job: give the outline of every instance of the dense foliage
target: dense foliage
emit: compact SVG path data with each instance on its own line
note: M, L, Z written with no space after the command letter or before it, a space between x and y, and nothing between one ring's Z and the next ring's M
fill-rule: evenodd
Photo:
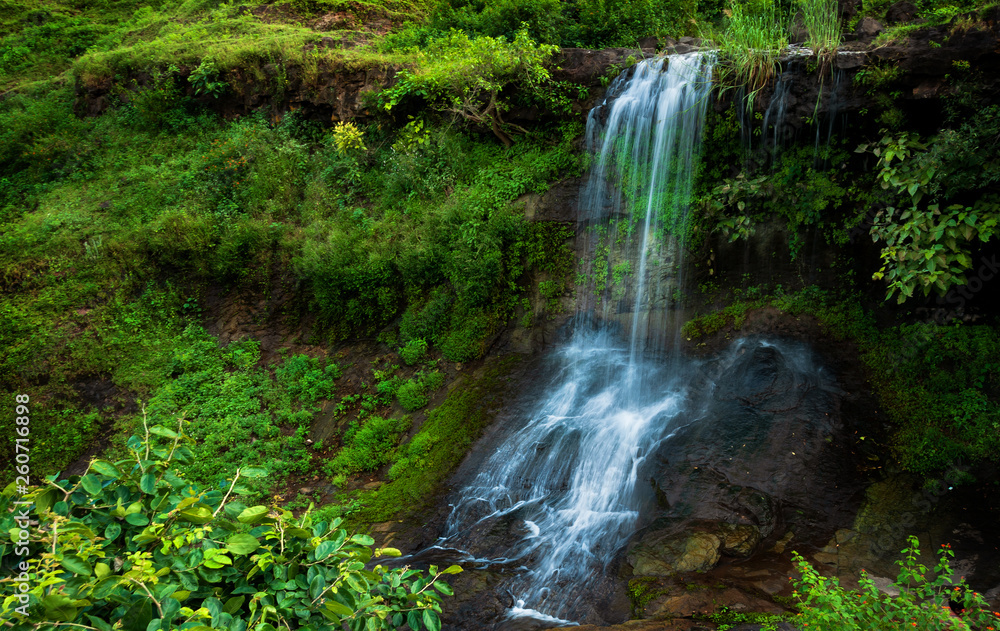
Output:
M336 519L331 523L313 518L309 511L299 517L277 506L247 506L239 501L246 480L266 475L265 469L242 468L214 489L195 486L171 468L176 463L189 465L196 459L193 439L185 434L186 422L181 421L176 429L156 424L128 441L129 458L119 461L93 460L84 475L60 480L50 475L45 485L19 497L11 484L0 497L0 562L22 577L26 588L3 598L0 621L19 624L17 628L44 629L57 625L109 631L113 628L141 631L164 629L274 631L281 628L329 629L346 622L353 631L398 628L440 630L441 594L451 595L451 588L439 578L462 571L458 566L428 572L368 564L374 557L400 555L392 548L371 549L372 537L348 534ZM32 525L17 518L31 513Z
M892 587L898 590L898 595L890 595L878 588L871 577L862 570L859 591L844 590L837 578L820 575L801 555L793 554L800 574L795 580L796 595L801 598L801 612L792 621L800 628L820 631L847 630L864 631L875 628L883 630L948 630L992 629L1000 624L1000 614L991 612L984 597L970 588L962 578L956 581L949 560L955 556L949 544L943 544L938 552L938 562L932 570L917 561L920 554L918 539L911 535L908 540L910 546L902 551L903 557L899 562L900 572ZM956 616L950 604L955 602Z

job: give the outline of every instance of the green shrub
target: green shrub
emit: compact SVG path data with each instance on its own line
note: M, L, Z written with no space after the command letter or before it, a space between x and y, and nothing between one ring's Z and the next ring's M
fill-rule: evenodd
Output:
M412 379L402 384L397 392L397 396L402 407L408 411L414 411L426 405L429 401L426 389L422 383L416 380Z
M439 287L431 292L425 304L415 303L411 304L403 315L400 324L400 335L405 344L418 339L426 339L433 343L437 343L440 337L448 328L450 321L451 308L455 300L454 292L448 287Z
M427 373L421 371L400 386L396 394L402 407L408 411L414 411L425 406L429 401L429 393L441 387L444 382L444 375L438 371Z
M428 348L427 342L422 338L418 338L409 340L399 351L399 355L407 365L413 365L419 362L426 356Z
M299 354L287 358L275 371L275 378L279 386L285 388L290 396L299 401L301 405L313 405L321 399L330 399L335 392L334 382L341 376L343 370L335 363Z
M441 4L430 20L430 27L444 32L454 28L491 37L502 37L512 42L523 25L528 25L528 34L535 40L541 42L557 42L559 38L559 29L562 16L562 7L564 3L557 0L499 0L495 2L456 0L450 0Z
M353 631L403 628L440 631L441 594L453 593L440 577L462 571L457 565L440 572L432 565L429 575L407 568L365 567L375 557L400 555L393 548L371 549L374 540L366 535L350 535L340 527L341 521L314 521L311 508L300 517L277 507L243 505L239 500L244 481L267 475L264 469L240 468L219 484L206 488L193 485L171 467L196 458L182 422L177 430L159 424L128 440L129 457L117 462L93 460L84 475L61 480L51 475L48 484L15 496L13 483L0 494L0 561L25 581L23 590L2 600L0 618L14 628L38 630L63 626L110 631L115 628L140 629L204 628L273 629L277 627L324 628L347 626ZM33 506L30 530L15 510L15 502Z
M443 32L453 28L476 34L505 38L512 42L524 24L528 33L535 41L570 46L597 48L623 46L636 46L639 40L648 36L684 35L692 32L698 3L693 0L671 0L663 3L650 0L620 0L616 2L601 0L572 0L568 2L556 2L552 0L503 0L491 3L480 0L451 0L440 4L431 17L424 35ZM408 41L425 43L414 32Z
M938 554L938 563L928 578L928 568L916 562L920 553L918 539L911 535L908 539L910 546L902 551L904 558L898 561L900 572L893 586L899 590L898 596L891 596L880 590L866 572L862 571L859 591L849 591L841 587L837 578L821 576L800 554L792 553L801 575L794 583L796 590L793 594L801 599L800 613L792 620L797 627L821 631L867 631L875 628L885 630L924 629L989 629L1000 624L1000 616L990 612L984 598L969 587L964 580L954 581L949 559L955 556L949 544L943 544ZM949 607L949 601L960 603L963 609L957 617Z
M401 435L410 427L411 419L407 417L396 419L373 416L353 432L345 436L344 445L342 449L333 460L329 462L326 468L328 475L348 475L375 470L391 461L392 454Z
M456 315L453 319L453 326L450 332L443 336L440 343L440 349L446 359L457 362L464 362L480 358L485 351L485 343L486 339L493 329L489 314L483 310L479 309Z

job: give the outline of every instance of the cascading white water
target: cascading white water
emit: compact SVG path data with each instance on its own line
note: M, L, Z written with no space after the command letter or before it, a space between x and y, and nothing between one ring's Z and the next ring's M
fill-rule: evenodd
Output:
M691 54L640 62L630 78L620 77L609 91L608 100L589 115L587 132L588 146L595 159L581 198L581 220L598 228L608 256L596 262L608 274L612 269L629 270L600 292L605 315L612 298L626 301L630 315L610 325L589 326L599 305L583 299L573 339L557 352L558 363L550 388L534 412L481 467L455 504L440 546L464 547L467 540L482 536L483 524L505 523L521 534L501 553L490 560L521 569L508 586L514 602L509 615L564 621L577 615L583 588L601 574L634 530L644 501L649 501L649 489L637 485L645 459L669 433L685 398L675 365L648 356L649 312L664 308L665 286L679 287L680 245L665 236L664 231L682 232L699 149L713 61L709 55ZM580 293L595 294L589 286Z

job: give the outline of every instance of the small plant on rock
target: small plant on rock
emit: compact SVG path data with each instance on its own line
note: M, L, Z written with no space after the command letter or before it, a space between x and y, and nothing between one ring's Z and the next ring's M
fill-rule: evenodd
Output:
M902 551L903 557L898 563L900 571L894 585L899 592L898 596L891 596L879 590L870 576L862 569L859 591L844 590L837 578L821 576L799 553L792 553L802 577L794 580L795 594L801 601L801 611L793 621L796 627L813 631L884 630L946 630L995 629L1000 627L1000 614L989 611L985 599L966 584L964 578L955 582L949 560L955 556L948 543L941 546L932 578L928 578L928 568L917 561L920 553L918 539L912 535L908 538L909 546Z

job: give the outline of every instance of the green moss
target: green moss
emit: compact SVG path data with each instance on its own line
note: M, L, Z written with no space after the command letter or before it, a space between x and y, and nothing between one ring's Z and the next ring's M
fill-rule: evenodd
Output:
M642 617L646 606L653 600L659 596L666 594L669 590L661 589L656 587L658 580L656 577L636 577L629 580L628 585L628 591L631 602L634 617Z
M736 301L717 311L691 319L682 326L682 334L690 341L711 335L729 326L736 330L741 328L748 313L752 310L760 308L766 304L762 299L752 301Z
M706 615L702 614L695 614L694 619L699 620L706 620L716 624L718 630L725 631L737 625L749 624L760 625L761 631L776 631L779 623L786 621L788 616L761 612L735 612L724 606L714 613Z
M492 415L501 403L506 390L507 376L520 359L517 355L493 360L486 365L483 376L478 378L467 376L461 379L444 402L431 411L415 436L400 448L390 474L391 480L376 490L356 493L349 498L359 501L361 508L349 518L354 524L371 523L403 518L417 513L434 499L447 475L461 462L470 447L492 420Z

